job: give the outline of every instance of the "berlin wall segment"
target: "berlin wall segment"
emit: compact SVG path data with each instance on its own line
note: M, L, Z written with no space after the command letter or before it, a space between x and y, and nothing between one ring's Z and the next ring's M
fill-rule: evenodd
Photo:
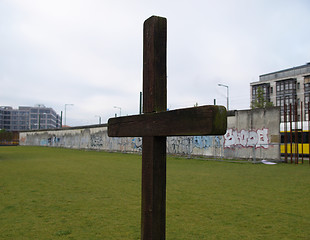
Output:
M254 154L259 157L262 152L262 157L274 160L279 160L279 140L275 142L271 139L279 139L280 132L279 123L277 117L279 109L268 109L266 110L255 110L254 114L247 110L237 111L232 115L228 116L228 128L225 136L187 136L167 137L167 153L181 155L193 155L209 157L240 158L248 158L253 155L253 149L258 152ZM141 152L142 148L142 137L114 138L108 137L106 125L94 126L87 126L71 128L52 130L28 131L20 133L20 145L34 145L39 146L62 147L68 148L127 152ZM259 117L260 119L252 120Z

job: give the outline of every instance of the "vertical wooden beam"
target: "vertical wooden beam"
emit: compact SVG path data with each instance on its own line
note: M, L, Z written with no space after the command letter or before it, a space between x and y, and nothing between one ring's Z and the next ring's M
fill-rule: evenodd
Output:
M166 137L143 137L142 160L142 205L141 238L144 240L149 239L154 240L165 239L166 211Z
M167 91L166 68L166 52L167 30L167 22L165 18L160 17L152 16L144 22L144 29L143 62L143 113L154 112L159 112L166 111L167 105Z
M146 240L165 239L166 211L166 137L143 137L142 160L142 201L141 224L141 239ZM143 112L145 113L166 111L167 105L167 91L166 68L166 52L167 30L167 22L165 18L153 16L144 22L143 53Z

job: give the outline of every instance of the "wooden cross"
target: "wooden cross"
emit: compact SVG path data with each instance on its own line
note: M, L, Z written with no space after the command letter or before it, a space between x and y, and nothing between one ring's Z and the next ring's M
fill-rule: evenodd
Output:
M204 106L170 111L166 111L167 107L166 53L167 31L167 22L166 18L152 16L144 22L143 57L143 113L145 114L124 117L112 118L108 120L108 133L109 137L142 137L142 196L141 227L141 239L146 240L161 240L165 239L166 212L166 136L173 136L222 135L226 132L227 123L226 108L221 106Z

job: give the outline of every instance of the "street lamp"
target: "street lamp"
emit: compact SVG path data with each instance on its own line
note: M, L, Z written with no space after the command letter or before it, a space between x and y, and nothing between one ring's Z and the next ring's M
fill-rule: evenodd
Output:
M99 117L99 124L101 124L101 116L97 115L95 115L95 117Z
M226 87L227 89L227 112L229 109L229 86L222 84L218 84L218 86Z
M114 108L116 108L120 110L120 115L118 116L121 116L121 107L114 106Z
M65 104L65 114L64 125L66 125L66 110L67 106L73 106L75 104Z
M41 128L41 113L39 113L39 120L38 127L40 131ZM44 115L48 115L46 113L42 113Z

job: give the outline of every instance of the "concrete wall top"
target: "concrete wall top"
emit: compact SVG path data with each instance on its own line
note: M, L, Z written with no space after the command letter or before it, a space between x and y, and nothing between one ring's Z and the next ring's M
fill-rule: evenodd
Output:
M56 131L64 131L69 130L67 131L81 129L86 129L99 128L106 127L109 125L105 124L96 124L92 125L88 125L82 126L70 127L62 128L48 129L32 130L19 131L22 133L25 132L25 133L30 132L39 132Z

